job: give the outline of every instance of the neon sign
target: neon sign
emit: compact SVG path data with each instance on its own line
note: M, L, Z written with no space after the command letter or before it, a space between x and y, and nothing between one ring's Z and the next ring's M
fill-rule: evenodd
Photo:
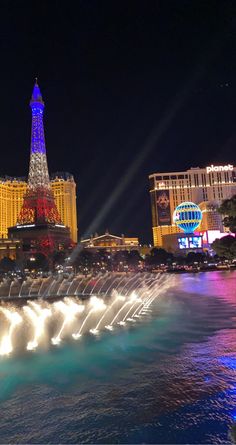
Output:
M230 171L232 171L234 167L232 167L234 166L230 164L223 166L215 166L212 164L211 166L207 166L206 169L208 175L211 172Z

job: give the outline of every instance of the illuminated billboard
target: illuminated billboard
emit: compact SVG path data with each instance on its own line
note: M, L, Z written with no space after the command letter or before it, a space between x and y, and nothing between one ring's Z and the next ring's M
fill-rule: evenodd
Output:
M178 240L178 246L180 250L191 249L201 249L202 247L202 237L200 236L191 236L187 237L179 237Z
M179 249L188 249L189 244L188 243L188 238L186 237L180 237L182 238L178 238L178 243Z
M160 226L165 225L169 225L171 224L171 220L170 203L169 190L160 190L156 192L156 201L157 209L158 225Z
M202 241L203 245L207 247L209 245L213 243L216 239L220 239L225 236L226 236L226 233L224 232L220 232L220 230L205 230L207 231L203 231L197 232L194 234L199 235L202 237Z
M202 237L196 236L191 236L193 237L189 237L189 248L191 249L202 248Z

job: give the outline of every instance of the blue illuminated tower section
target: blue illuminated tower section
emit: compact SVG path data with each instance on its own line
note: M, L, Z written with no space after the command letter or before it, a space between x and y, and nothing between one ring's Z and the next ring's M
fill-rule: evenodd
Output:
M30 165L28 181L28 185L30 189L36 189L39 187L50 189L50 183L47 163L45 141L43 119L44 104L40 90L36 78L36 82L33 90L32 97L30 102L30 106L32 110L32 122L31 145Z

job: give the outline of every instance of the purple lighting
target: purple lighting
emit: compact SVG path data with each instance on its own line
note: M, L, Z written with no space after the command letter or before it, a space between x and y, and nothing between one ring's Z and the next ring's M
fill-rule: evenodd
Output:
M34 86L30 104L32 111L32 123L31 146L31 154L46 154L45 139L44 135L43 118L44 103L42 97L41 92L36 79L36 82Z
M40 103L43 107L44 105L44 101L43 103L41 92L36 79L36 82L34 86L32 95L31 100L31 104L36 103Z

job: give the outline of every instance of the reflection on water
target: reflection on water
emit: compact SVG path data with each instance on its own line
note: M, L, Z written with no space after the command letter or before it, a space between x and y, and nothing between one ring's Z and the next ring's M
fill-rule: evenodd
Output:
M132 325L109 332L103 332L98 336L87 335L78 343L71 343L45 352L29 353L0 360L0 389L1 403L0 442L35 443L204 443L225 443L228 439L228 428L236 416L236 309L235 272L213 272L177 276L176 288L155 303L152 312Z

